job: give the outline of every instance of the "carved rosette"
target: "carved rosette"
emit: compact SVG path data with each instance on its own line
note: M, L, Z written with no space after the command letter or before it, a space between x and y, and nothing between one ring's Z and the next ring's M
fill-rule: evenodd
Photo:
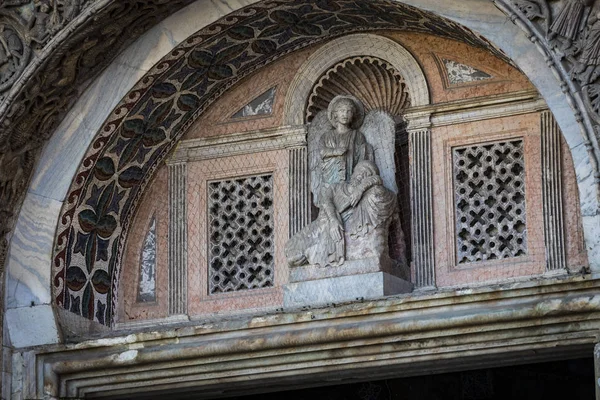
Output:
M307 122L311 122L319 111L325 109L334 97L338 95L351 95L361 100L365 107L366 112L376 109L381 109L392 115L400 115L402 110L410 106L410 97L405 81L398 71L385 61L377 57L360 56L346 59L334 65L324 73L314 86L308 100L306 115Z

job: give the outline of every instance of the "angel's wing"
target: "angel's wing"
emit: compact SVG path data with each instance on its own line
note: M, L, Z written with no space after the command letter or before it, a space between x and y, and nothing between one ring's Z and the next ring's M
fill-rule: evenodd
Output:
M377 110L373 110L367 114L363 123L361 130L369 144L373 147L376 165L379 169L383 184L387 188L397 194L398 190L395 177L395 163L394 159L395 139L395 122L389 114L383 111Z
M307 137L308 165L310 173L310 186L313 197L313 201L315 205L319 204L319 196L321 188L321 174L322 170L321 165L322 160L320 153L320 139L325 132L333 129L327 117L327 110L321 110L315 117L308 128Z

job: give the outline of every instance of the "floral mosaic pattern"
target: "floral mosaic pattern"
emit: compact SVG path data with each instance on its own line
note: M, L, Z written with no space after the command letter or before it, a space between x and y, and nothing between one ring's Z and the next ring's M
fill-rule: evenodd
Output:
M249 6L218 21L193 35L172 51L147 74L114 110L92 143L72 184L60 218L54 258L53 282L55 303L81 316L109 325L116 302L116 286L118 282L121 254L132 215L145 187L160 163L193 121L229 87L255 70L289 53L316 43L351 32L395 29L429 33L464 41L475 46L489 48L486 42L461 26L408 6L390 1L316 0L308 4L302 0L266 1Z

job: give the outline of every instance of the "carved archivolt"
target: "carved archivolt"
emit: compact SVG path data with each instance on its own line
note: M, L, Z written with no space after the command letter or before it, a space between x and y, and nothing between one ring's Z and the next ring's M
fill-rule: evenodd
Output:
M376 109L381 109L392 115L398 115L411 104L407 86L399 72L388 63L380 58L374 57L359 56L346 59L332 66L319 80L313 88L309 97L306 112L306 119L309 123L319 111L325 109L330 102L335 96L344 94L354 96L362 101L366 112Z
M577 109L576 114L584 135L585 144L597 179L600 175L598 163L600 132L600 10L595 0L565 0L552 7L547 0L491 0L518 25L537 46L547 60L548 65L561 81L561 87L566 95L569 103ZM597 188L597 198L600 198L600 188Z

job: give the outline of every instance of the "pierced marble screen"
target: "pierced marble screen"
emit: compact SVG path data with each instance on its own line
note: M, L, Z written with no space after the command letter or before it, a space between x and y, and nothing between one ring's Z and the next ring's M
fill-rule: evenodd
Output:
M273 174L265 174L253 176L208 182L209 249L209 275L209 294L269 287L273 286L274 272Z
M512 140L453 149L454 199L455 197L457 260L458 264L522 256L527 254L527 240L525 194L525 172L522 140Z
M140 260L140 270L137 301L140 302L154 302L156 299L156 246L156 218L153 216L144 240Z

